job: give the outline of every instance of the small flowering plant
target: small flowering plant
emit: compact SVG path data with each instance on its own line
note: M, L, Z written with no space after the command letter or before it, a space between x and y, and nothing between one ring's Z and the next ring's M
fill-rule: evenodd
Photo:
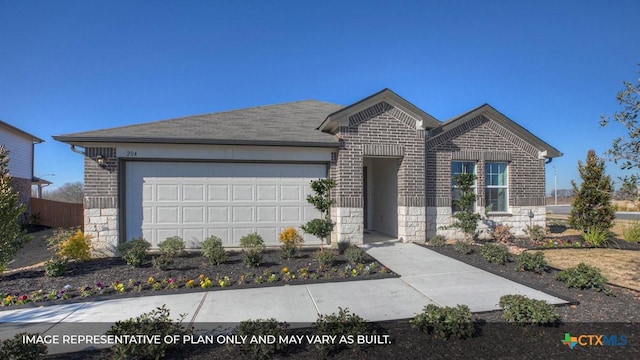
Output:
M175 279L171 278L167 278L169 279L165 279L164 282L166 283L165 288L166 289L175 289L179 286L178 285Z
M25 294L22 295L16 298L16 304L25 304L30 301L28 296Z
M192 279L190 279L186 281L185 286L187 288L194 288L195 286L195 281Z
M13 304L14 304L14 297L10 294L3 298L2 303L3 306L9 306Z
M232 282L229 276L225 276L222 278L218 279L218 284L220 287L224 287L231 286L232 284Z
M207 277L203 278L205 279L201 279L200 283L200 287L204 289L207 288L211 288L213 285L213 283L211 279Z
M124 293L126 289L125 285L119 281L118 282L117 280L112 283L111 288L117 293Z

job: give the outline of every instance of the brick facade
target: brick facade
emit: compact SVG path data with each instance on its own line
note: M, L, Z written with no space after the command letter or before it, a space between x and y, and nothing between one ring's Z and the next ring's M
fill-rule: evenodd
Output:
M401 110L385 102L381 102L349 117L348 126L339 126L336 133L342 144L331 165L330 176L336 180L337 185L332 194L336 202L333 215L337 226L335 239L350 242L362 243L362 230L357 234L346 236L339 234L346 234L341 224L353 224L355 220L342 218L339 214L358 215L359 229L363 229L363 162L364 158L395 158L397 162L397 205L403 209L399 217L398 236L408 241L424 239L424 234L409 229L424 229L424 212L420 214L413 210L410 217L408 208L425 208L424 197L424 147L425 131L416 127L416 120ZM409 227L405 222L418 223L422 225ZM358 211L343 209L360 209Z
M119 162L116 156L116 149L109 147L87 147L84 163L85 172L84 183L84 231L92 236L97 255L113 255L119 242L119 207L118 194ZM97 159L101 155L107 168L99 166Z
M508 162L508 195L509 211L504 214L491 214L484 222L486 228L496 223L511 225L516 235L523 235L523 227L532 223L544 225L545 185L545 160L540 157L539 151L503 127L481 115L471 120L453 131L426 141L426 195L428 226L428 236L440 233L453 237L460 237L455 231L445 231L439 228L451 224L451 161L472 161L476 163L477 186L477 209L484 209L485 163L489 161ZM531 214L535 215L533 219L529 219Z
M11 186L14 191L18 193L18 204L21 204L25 206L24 217L23 221L28 221L30 213L31 187L31 179L26 179L14 177L11 182Z

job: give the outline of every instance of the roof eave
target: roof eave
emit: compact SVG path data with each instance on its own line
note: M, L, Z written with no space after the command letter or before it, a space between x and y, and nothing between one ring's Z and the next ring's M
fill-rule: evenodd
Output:
M0 121L0 125L2 125L28 138L33 142L36 143L41 143L45 141L27 132L16 127L1 120Z
M52 136L55 140L73 145L82 146L87 143L133 143L146 144L153 143L157 144L198 145L236 145L259 146L273 146L296 147L322 147L337 148L341 145L337 141L333 142L312 141L308 142L300 141L281 141L277 140L273 141L263 140L240 140L218 139L160 138L136 137L74 137L61 135L59 136Z

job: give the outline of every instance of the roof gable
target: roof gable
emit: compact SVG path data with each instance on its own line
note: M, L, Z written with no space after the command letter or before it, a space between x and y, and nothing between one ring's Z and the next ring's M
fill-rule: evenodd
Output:
M84 142L135 143L211 144L256 145L309 146L338 146L338 140L333 136L316 130L316 125L330 113L343 107L339 105L312 100L288 103L192 116L107 129L54 136L56 140L80 146Z
M416 120L419 127L423 129L431 129L437 127L441 122L417 107L387 88L386 88L370 96L351 105L345 107L327 116L325 120L320 125L318 129L324 132L334 132L340 126L349 125L349 118L352 116L382 103L386 103L397 108L410 116Z
M484 104L466 113L445 122L430 132L431 137L427 141L427 145L432 145L441 143L450 137L455 137L456 130L480 116L484 116L497 124L534 148L538 150L540 156L546 158L553 158L562 156L561 152L536 136L488 104Z
M0 127L3 127L20 136L26 138L35 143L41 143L45 141L41 139L16 127L9 124L0 120Z

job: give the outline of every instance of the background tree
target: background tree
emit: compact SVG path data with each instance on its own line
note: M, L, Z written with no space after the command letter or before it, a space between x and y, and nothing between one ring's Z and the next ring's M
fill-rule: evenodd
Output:
M623 81L624 89L618 92L616 97L620 105L622 105L622 110L611 116L601 116L600 125L604 127L613 121L622 125L626 129L626 134L614 139L611 148L604 154L611 160L620 165L623 170L634 170L636 173L627 177L627 181L637 182L638 176L637 172L640 168L640 128L638 122L638 114L640 111L640 77L634 85L632 82Z
M84 196L84 186L82 182L79 181L77 182L66 183L56 189L50 191L46 191L43 195L43 198L62 202L73 203L82 203Z
M8 172L9 153L4 146L0 146L0 273L4 271L9 261L12 260L16 253L30 238L22 228L20 219L25 211L25 206L18 203L18 195L11 186L12 179Z
M613 184L609 176L605 174L605 167L604 160L597 157L594 150L589 150L587 156L586 163L578 162L578 169L582 182L579 187L572 181L575 196L572 204L572 208L569 215L569 225L574 228L586 231L593 228L602 230L606 230L612 227L615 216L615 211L611 204L611 199L613 191Z
M637 180L633 177L622 178L622 183L620 187L614 194L613 198L616 200L637 201L638 197L638 185Z

